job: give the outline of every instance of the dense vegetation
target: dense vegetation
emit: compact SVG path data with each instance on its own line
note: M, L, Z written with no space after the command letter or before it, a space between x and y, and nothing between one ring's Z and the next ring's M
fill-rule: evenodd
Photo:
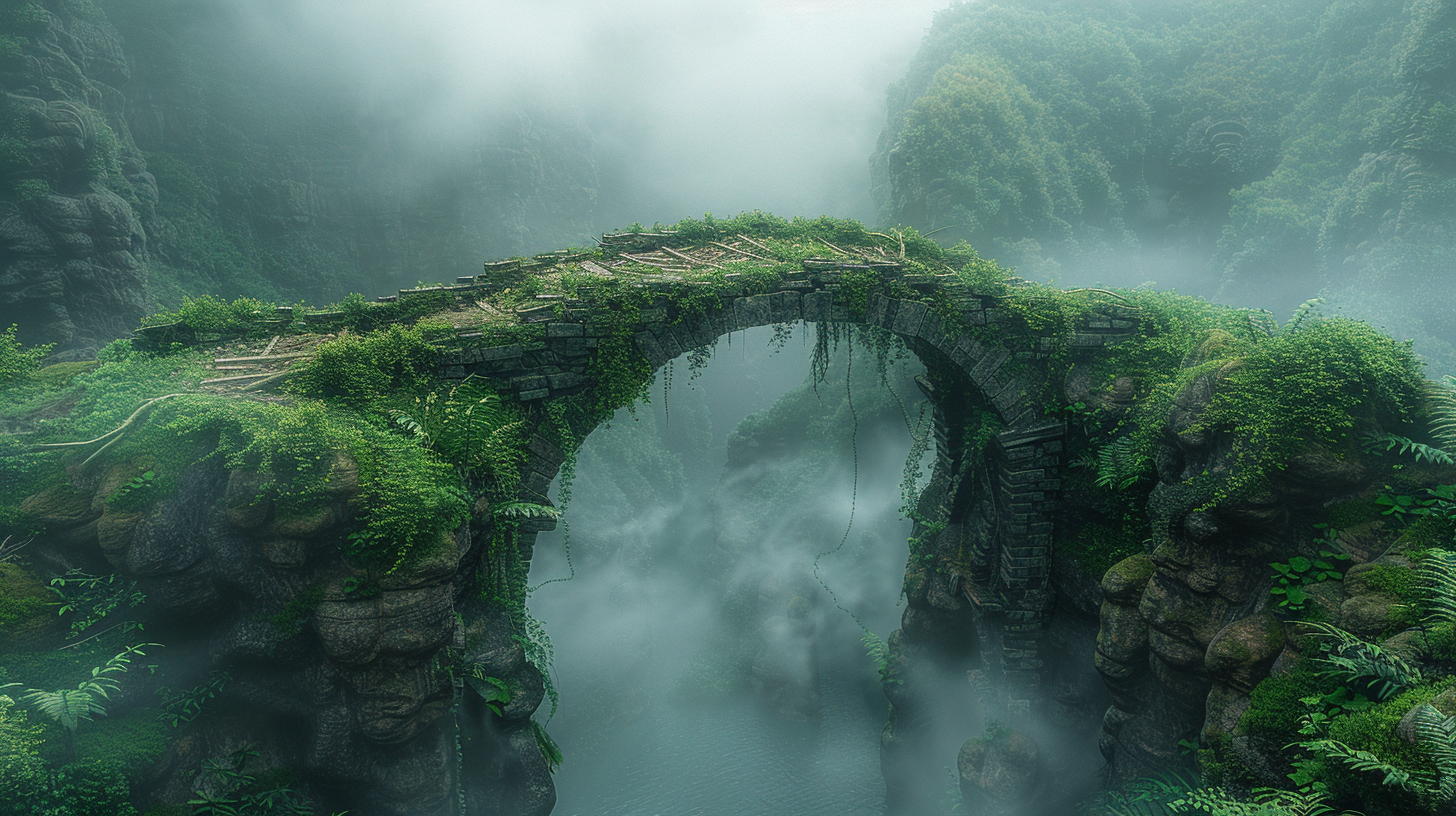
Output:
M882 217L969 240L987 254L1039 277L1068 274L1128 284L1183 275L1194 289L1229 301L1288 308L1324 289L1335 305L1418 340L1421 351L1448 369L1455 363L1450 330L1453 303L1444 280L1456 259L1456 100L1456 5L1446 0L1412 0L1404 3L1244 1L1106 4L1071 2L964 4L941 13L906 76L890 90L890 119L874 163Z

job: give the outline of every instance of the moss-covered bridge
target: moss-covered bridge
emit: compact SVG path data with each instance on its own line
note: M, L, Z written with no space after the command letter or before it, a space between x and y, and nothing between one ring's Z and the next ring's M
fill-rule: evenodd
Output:
M201 739L174 741L153 797L176 799L215 744L257 743L267 766L297 771L316 801L365 813L546 814L552 803L550 740L532 718L548 689L538 634L525 608L525 579L537 534L557 523L546 492L594 428L645 395L657 369L684 355L697 365L717 339L746 328L816 323L815 371L841 341L884 354L901 342L926 365L920 384L934 408L935 468L915 510L901 629L891 639L881 676L894 710L882 753L891 803L912 810L914 791L933 789L912 746L939 693L920 669L933 664L973 666L1013 713L1056 700L1107 714L1104 750L1127 774L1150 768L1200 726L1210 675L1201 657L1215 635L1257 611L1270 542L1301 542L1325 495L1313 476L1286 490L1275 475L1344 456L1356 421L1378 430L1413 423L1424 387L1409 350L1356 323L1314 320L1296 334L1260 314L1154 292L1064 291L1020 281L966 247L945 249L913 232L874 233L851 221L789 221L755 215L604 236L600 247L487 264L483 275L319 310L203 298L147 322L132 343L108 347L97 363L44 370L10 388L0 472L0 522L45 536L31 552L45 570L123 574L147 596L147 632L177 654L206 654L201 664L163 659L157 681L178 689L207 683L208 670L232 673L227 698L253 712L244 724L220 712L187 727ZM1227 700L1246 700L1251 685L1239 680Z

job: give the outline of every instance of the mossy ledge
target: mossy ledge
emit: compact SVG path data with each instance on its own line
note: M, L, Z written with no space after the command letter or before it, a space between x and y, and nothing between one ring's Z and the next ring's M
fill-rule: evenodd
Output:
M927 364L922 386L935 407L936 469L916 508L903 624L887 651L886 691L896 712L912 711L931 696L913 667L933 661L976 660L1013 711L1028 712L1055 687L1091 677L1092 632L1101 616L1096 665L1111 693L1084 688L1083 715L1111 704L1105 748L1125 775L1160 757L1176 765L1178 738L1235 746L1242 735L1198 677L1215 632L1186 631L1147 599L1176 585L1219 601L1238 620L1269 614L1268 563L1312 549L1325 504L1372 499L1389 482L1412 492L1453 479L1448 467L1366 452L1359 435L1426 439L1432 392L1408 348L1354 321L1308 317L1283 328L1265 314L1153 291L1061 290L1021 281L965 245L945 249L912 230L880 232L835 219L788 221L759 213L605 235L600 246L487 264L482 275L322 309L200 298L145 321L134 340L110 345L93 365L54 373L17 345L3 410L0 521L16 539L35 537L19 559L34 577L77 569L134 580L147 600L133 612L162 650L154 685L205 688L212 671L231 677L130 795L141 805L178 805L191 793L187 783L221 743L257 745L256 773L287 772L308 802L358 813L545 814L553 801L549 740L530 717L551 690L542 669L550 644L525 609L525 576L537 533L556 524L547 488L560 473L567 483L579 443L616 410L645 399L656 368L745 327L807 321L819 326L819 346L856 341L880 353L901 342ZM1221 636L1219 681L1235 708L1279 664L1277 615ZM915 788L907 751L916 718L891 715L884 758L891 799ZM1154 711L1142 706L1149 687L1178 705ZM1410 581L1384 573L1369 586L1409 590ZM1087 648L1074 660L1054 659L1072 641ZM1099 583L1110 566L1115 592L1104 601ZM207 654L203 670L170 654Z

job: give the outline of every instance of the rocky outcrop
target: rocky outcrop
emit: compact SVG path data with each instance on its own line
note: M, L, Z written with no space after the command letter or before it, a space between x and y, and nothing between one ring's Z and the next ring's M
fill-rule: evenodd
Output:
M1153 533L1151 553L1130 557L1106 573L1095 664L1113 698L1105 717L1101 746L1116 780L1131 781L1185 762L1179 740L1233 752L1241 764L1271 786L1283 782L1280 748L1252 740L1241 725L1255 687L1272 673L1289 671L1297 658L1298 617L1279 607L1270 592L1270 563L1288 563L1310 551L1310 532L1325 506L1338 499L1375 493L1389 474L1351 441L1338 451L1309 443L1254 488L1230 496L1219 491L1245 462L1235 452L1238 433L1213 433L1199 423L1227 369L1220 369L1190 381L1173 403L1157 458L1158 480L1148 499ZM1396 555L1381 556L1397 538L1382 522L1362 522L1334 539L1341 556L1355 562L1342 578L1300 587L1323 620L1368 639L1397 630L1403 602L1388 591L1391 580L1369 581L1373 571L1411 571L1411 561ZM1384 642L1386 647L1418 655L1421 640L1406 632Z
M288 769L301 775L303 793L332 809L364 814L456 814L459 768L478 782L470 788L471 814L545 814L554 800L544 759L536 745L529 718L543 697L542 679L497 613L480 609L471 591L490 524L477 522L442 537L429 551L396 570L360 569L340 556L358 505L356 468L345 456L335 460L327 494L301 512L282 507L267 476L205 460L185 473L175 494L143 509L123 509L106 499L137 472L128 461L31 497L26 509L48 523L48 545L35 558L133 577L148 599L148 635L167 644L157 676L143 682L183 689L206 681L212 671L231 675L223 694L174 740L148 785L155 802L176 803L190 799L202 765L249 743L261 753L252 772ZM473 698L458 710L460 665L510 685L514 693L498 715ZM461 740L471 747L457 762Z
M73 4L46 2L25 26L21 56L9 58L0 74L0 107L8 137L5 190L0 192L0 326L18 322L25 342L55 342L60 350L82 353L130 331L144 314L148 244L140 217L156 203L156 186L126 127L122 91L131 76L115 31L97 14L79 17Z

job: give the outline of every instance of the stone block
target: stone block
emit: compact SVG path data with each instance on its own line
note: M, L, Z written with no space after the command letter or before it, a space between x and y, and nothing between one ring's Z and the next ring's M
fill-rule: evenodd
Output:
M585 378L579 374L571 372L564 372L562 373L552 374L547 377L550 389L554 391L562 391L574 389L581 387L585 384Z
M509 345L496 347L479 349L477 352L478 362L492 362L521 357L524 352L523 347L519 345Z
M803 319L812 322L824 322L831 320L830 313L834 299L832 294L827 292L810 292L803 295Z
M584 326L579 323L554 322L547 325L546 330L546 338L579 337L584 336Z
M639 350L653 367L659 366L670 359L653 333L643 330L635 335L636 344Z
M917 336L928 310L925 304L917 301L902 301L896 302L895 315L892 330L904 336Z
M580 337L571 337L558 340L554 345L555 351L563 357L572 358L585 356L589 353L588 338Z
M540 388L527 391L523 391L517 394L517 399L522 402L528 402L543 399L549 396L549 389L545 388Z
M551 467L559 467L566 457L555 444L537 434L528 439L527 450L536 457Z
M1005 362L1010 358L1010 353L1004 349L996 348L985 354L970 371L969 375L976 384L984 388L988 382L992 382L994 376Z
M654 333L665 355L665 360L671 360L676 358L686 351L682 346L673 332L670 330L660 330Z

